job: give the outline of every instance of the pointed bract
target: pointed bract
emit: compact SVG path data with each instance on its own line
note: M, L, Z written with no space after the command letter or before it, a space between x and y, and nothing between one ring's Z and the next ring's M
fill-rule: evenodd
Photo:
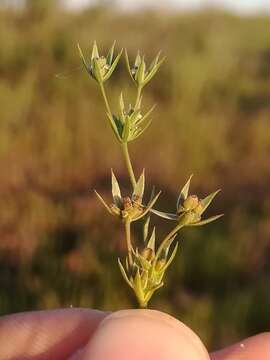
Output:
M132 289L133 287L133 286L129 279L128 278L128 277L121 262L119 258L118 259L118 264L123 277L127 283Z
M111 208L109 207L99 193L95 190L94 191L96 195L100 201L104 206L111 215L112 213Z
M151 209L151 213L153 213L162 218L170 220L174 220L174 221L178 220L179 216L177 214L169 213L164 212L153 209Z
M147 247L153 250L154 253L155 251L155 227L154 227L150 238L148 242Z
M112 194L114 201L114 202L117 206L121 206L121 193L119 185L117 180L112 170L111 169L112 185Z
M92 51L91 60L96 59L100 58L99 57L99 54L97 44L95 40L93 46Z
M190 183L193 176L193 173L189 178L185 185L183 187L181 191L180 192L179 196L177 200L177 204L176 205L178 211L180 204L181 200L185 200L187 198L189 191Z
M143 237L145 243L148 237L148 235L150 220L150 214L148 214L144 223L143 230Z
M133 199L142 199L144 194L145 180L144 169L138 180L134 189L132 196Z
M213 216L207 219L199 221L199 222L189 224L186 226L201 226L212 222L222 217L223 216L225 215L223 214L218 214L220 215Z
M200 200L200 202L202 209L201 214L203 214L208 207L210 205L214 198L221 190L220 189L212 193L206 197L204 199Z
M114 41L111 48L110 49L108 53L106 58L107 62L107 64L111 65L113 60L114 49L115 47L116 41Z

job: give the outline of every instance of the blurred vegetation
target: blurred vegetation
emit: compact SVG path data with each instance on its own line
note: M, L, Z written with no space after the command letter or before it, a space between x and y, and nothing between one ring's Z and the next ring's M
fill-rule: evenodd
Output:
M174 208L175 196L189 175L194 172L193 191L203 195L221 187L222 191L211 210L213 214L224 212L226 216L218 222L196 230L185 230L180 236L180 251L168 275L167 285L152 302L152 307L171 313L192 327L212 349L260 331L269 330L270 318L270 165L270 17L239 17L214 12L180 15L165 15L158 12L129 14L116 12L108 8L93 8L80 13L66 13L60 9L33 5L36 1L30 1L26 9L0 11L0 194L0 313L4 314L19 311L59 307L80 306L114 310L134 306L131 291L124 285L115 259L124 249L122 228L114 218L108 217L93 195L94 187L108 199L111 166L129 192L129 183L120 152L106 121L102 100L96 85L82 69L76 47L77 41L88 53L94 39L105 49L116 39L119 47L127 47L132 59L140 48L150 60L161 48L167 59L146 93L146 107L154 101L158 104L151 127L142 138L130 147L137 175L145 166L149 192L152 184L163 191L157 207L170 210ZM122 87L133 97L135 92L122 61L108 85L110 99L115 105ZM169 228L154 218L161 236ZM134 235L140 241L140 228Z

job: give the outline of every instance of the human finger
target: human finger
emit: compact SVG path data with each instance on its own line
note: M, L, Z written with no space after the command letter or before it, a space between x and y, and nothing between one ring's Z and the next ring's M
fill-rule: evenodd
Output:
M104 318L107 314L96 310L76 309L59 309L61 310L43 311L38 311L5 316L0 319L0 359L11 360L46 360L51 359L64 360L78 349L82 347L88 342L98 325Z
M215 352L210 355L211 360L265 360L270 359L270 332L266 332L246 339L242 341L223 350Z
M78 356L75 360L102 360L106 359L115 360L136 360L140 359L155 360L209 360L209 356L204 346L201 341L195 333L181 322L166 314L157 311L149 310L127 310L117 312L107 316L99 325L89 344L85 348Z

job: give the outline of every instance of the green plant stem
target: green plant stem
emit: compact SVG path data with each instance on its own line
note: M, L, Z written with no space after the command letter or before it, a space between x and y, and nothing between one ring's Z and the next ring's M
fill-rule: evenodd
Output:
M162 251L170 240L184 225L180 223L170 231L168 235L164 238L159 247L156 254L156 260L158 260L159 256L160 256Z
M147 302L139 301L138 300L139 304L139 307L142 309L147 309L148 303Z
M132 185L133 189L134 189L136 184L136 180L133 169L129 154L128 147L127 143L122 143L121 146L122 151L129 175ZM112 117L112 113L108 100L105 89L103 83L98 84L100 85L101 92L105 103L108 114ZM138 97L136 98L140 97L140 92L142 91L138 89Z
M141 97L142 87L140 84L137 89L137 94L135 103L134 110L137 110L139 103Z
M101 91L106 107L108 113L112 118L112 113L108 100L105 90L104 85L101 81L101 83L99 83Z
M126 219L125 224L126 240L128 253L128 257L130 266L132 265L132 250L131 237L130 226L130 222L131 221L127 220Z
M135 188L136 184L136 180L133 169L129 154L128 147L127 143L122 143L121 146L125 161L127 168L129 174L130 180L132 184L133 189Z

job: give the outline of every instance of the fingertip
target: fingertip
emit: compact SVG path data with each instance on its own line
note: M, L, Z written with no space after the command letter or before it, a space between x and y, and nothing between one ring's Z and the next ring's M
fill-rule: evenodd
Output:
M209 360L208 354L202 342L194 332L182 323L167 314L151 310L127 310L117 312L108 316L101 322L89 344L85 349L80 359L83 360L102 360L106 359L115 360L136 360L140 359L155 360Z
M212 353L210 357L213 360L238 360L242 359L249 360L263 360L270 359L270 332L266 332L255 336L253 336L231 346L223 350Z

